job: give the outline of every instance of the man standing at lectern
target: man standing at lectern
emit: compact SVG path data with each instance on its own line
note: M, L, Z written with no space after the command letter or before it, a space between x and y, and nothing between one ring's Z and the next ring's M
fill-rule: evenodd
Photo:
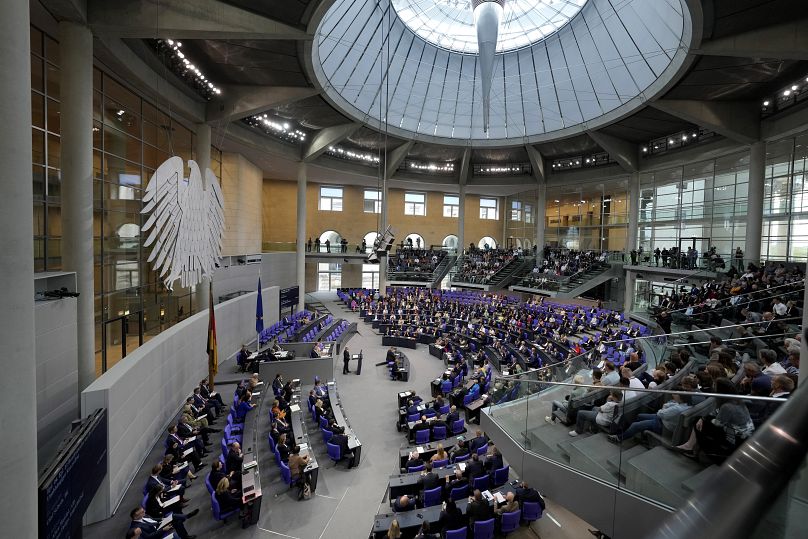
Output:
M347 374L350 372L349 369L349 362L351 357L348 348L346 347L343 353L343 374Z

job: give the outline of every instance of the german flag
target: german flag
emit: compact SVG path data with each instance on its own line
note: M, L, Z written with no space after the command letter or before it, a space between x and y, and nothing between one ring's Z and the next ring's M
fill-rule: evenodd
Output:
M213 386L213 377L218 371L218 352L214 308L212 282L210 282L209 295L209 324L207 344L207 350L209 365L209 382L211 389Z

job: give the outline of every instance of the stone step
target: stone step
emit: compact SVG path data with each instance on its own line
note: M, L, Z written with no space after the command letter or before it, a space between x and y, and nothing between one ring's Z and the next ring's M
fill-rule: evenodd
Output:
M607 458L607 463L609 467L613 472L617 473L619 472L621 476L625 476L626 465L630 459L649 450L643 446L639 444L631 447L624 447L622 454L618 452L612 455Z
M692 493L696 491L709 481L718 470L720 466L712 465L703 470L699 473L683 481L682 486L686 492Z
M679 508L691 494L682 486L685 481L701 473L704 467L692 459L683 456L662 447L656 447L634 457L627 462L625 468L626 488L646 497L674 508Z
M609 458L619 459L621 447L608 441L607 437L603 432L579 440L575 438L566 448L570 458L570 466L583 473L591 475L613 484L618 482L618 471L609 465ZM627 441L624 448L627 452L634 447Z
M528 433L529 449L534 452L556 461L564 463L569 463L568 453L561 448L561 444L567 443L574 438L568 435L571 428L560 424L545 424L532 429Z

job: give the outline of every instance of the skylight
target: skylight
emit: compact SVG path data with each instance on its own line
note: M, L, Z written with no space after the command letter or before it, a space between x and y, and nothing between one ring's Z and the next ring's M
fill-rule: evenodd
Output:
M470 0L392 0L392 4L399 17L409 29L426 41L436 46L456 52L474 54L478 53L478 46L472 8ZM506 0L504 7L504 16L499 34L497 53L518 49L535 43L554 33L579 12L587 0Z

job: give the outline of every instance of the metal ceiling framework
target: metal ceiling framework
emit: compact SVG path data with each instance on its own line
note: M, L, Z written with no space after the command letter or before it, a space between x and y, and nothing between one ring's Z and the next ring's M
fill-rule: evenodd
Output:
M281 3L240 0L121 0L113 4L103 0L40 0L55 19L87 23L96 35L95 56L147 96L156 81L163 98L174 102L177 111L193 122L207 121L227 137L223 144L229 151L243 151L277 178L303 158L300 149L242 125L241 118L263 112L290 119L314 132L329 128L332 139L373 150L382 145L375 122L355 117L348 108L339 106L318 81L312 59L319 39L317 30L340 0L291 0ZM553 159L608 150L623 170L642 169L644 160L635 157L638 144L674 132L707 127L724 136L709 145L716 148L795 132L808 123L808 109L802 105L760 120L761 100L792 80L805 79L808 69L803 28L808 24L808 4L776 0L684 0L665 0L671 6L680 5L691 20L689 50L678 49L685 57L676 74L645 91L630 110L609 111L593 122L580 113L581 124L553 130L534 136L516 136L507 143L468 139L456 147L421 133L390 133L388 151L396 157L388 162L402 183L422 180L404 173L403 164L412 160L454 161L458 171L466 157L471 159L469 166L490 163L522 162L527 153L534 174L504 179L511 187L498 185L499 194L536 185L537 180L556 175L544 166ZM223 88L222 95L207 104L193 96L177 77L154 68L155 60L144 56L143 39L180 38L202 56L197 61ZM349 183L372 177L365 168L332 159L313 146L306 149L312 171L321 169L327 176L338 170ZM590 0L576 17L585 20L600 1ZM612 0L621 13L627 4L636 10L639 0ZM549 38L561 41L563 31L576 32L569 23ZM508 74L509 61L501 59L499 68ZM602 73L598 83L611 79L611 73ZM491 97L508 100L505 90ZM581 53L581 42L575 33L577 50ZM528 50L512 52L517 59ZM447 186L444 178L434 183Z

